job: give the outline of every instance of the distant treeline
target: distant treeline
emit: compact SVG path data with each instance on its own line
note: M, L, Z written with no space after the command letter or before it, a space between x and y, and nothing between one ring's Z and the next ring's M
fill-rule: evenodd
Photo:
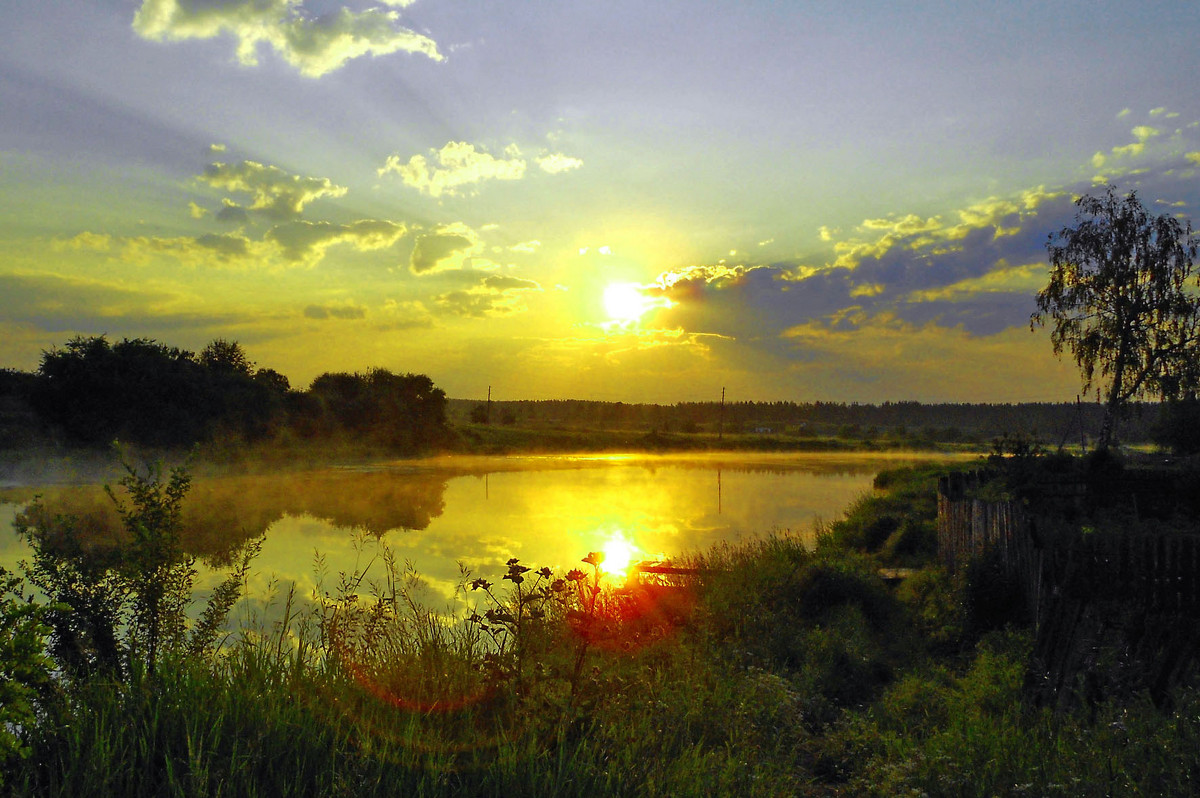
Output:
M825 402L690 402L668 405L576 400L510 401L483 402L451 399L450 408L452 420L482 423L571 428L623 429L683 433L770 434L774 435L913 438L988 443L995 437L1020 436L1041 441L1044 445L1077 444L1085 437L1090 441L1100 427L1104 408L1093 402L996 404L939 403L927 404L911 401L884 402L880 404ZM1152 441L1159 416L1158 404L1139 405L1120 428L1126 442Z
M143 337L112 343L104 336L79 337L44 353L36 373L0 369L0 446L9 448L47 439L70 446L106 446L115 440L150 447L184 447L203 442L228 439L253 441L284 437L311 439L345 435L402 452L414 452L439 442L446 435L446 397L427 376L372 369L364 373L324 373L306 390L294 390L285 376L272 369L255 367L237 342L217 338L197 354Z

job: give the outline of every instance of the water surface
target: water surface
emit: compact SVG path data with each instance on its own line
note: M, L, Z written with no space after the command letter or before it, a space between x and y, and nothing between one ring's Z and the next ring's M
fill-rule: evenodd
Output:
M372 561L380 542L420 574L434 597L450 598L464 568L495 581L513 556L534 568L546 565L560 572L576 566L588 552L630 550L636 558L672 557L727 541L784 530L812 538L814 520L835 520L852 501L870 490L873 477L882 467L914 459L900 455L768 454L722 455L656 456L454 457L298 472L196 479L184 505L187 549L219 568L236 545L263 535L264 543L253 570L252 590L263 591L268 583L294 584L307 596L317 584L316 558L321 557L328 589L341 571L352 571ZM76 516L98 541L114 536L119 525L112 504L99 485L13 487L0 492L0 521L7 528L16 512L37 491L52 510ZM14 534L0 535L0 564L10 566L24 551Z

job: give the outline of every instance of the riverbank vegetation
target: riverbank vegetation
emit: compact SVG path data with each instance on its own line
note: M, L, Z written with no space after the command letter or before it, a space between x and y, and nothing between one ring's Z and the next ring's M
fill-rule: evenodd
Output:
M1027 701L1024 686L1032 635L1020 614L996 611L994 575L981 568L953 578L935 564L934 491L942 466L885 471L875 490L823 529L815 550L785 531L714 548L679 563L687 571L610 585L594 553L563 574L514 560L503 574L464 574L454 609L427 606L418 575L391 559L382 542L383 575L323 574L317 596L275 595L270 613L232 618L228 636L210 636L214 618L228 611L231 586L200 615L181 616L178 588L187 582L190 563L173 545L187 474L131 471L115 495L139 547L99 563L71 545L71 521L27 511L18 522L37 553L29 575L52 602L28 602L18 581L5 575L0 644L3 790L12 795L850 795L1190 795L1200 770L1200 696L1183 686L1159 706L1138 695L1115 696L1056 711ZM884 565L914 568L897 587L879 576Z

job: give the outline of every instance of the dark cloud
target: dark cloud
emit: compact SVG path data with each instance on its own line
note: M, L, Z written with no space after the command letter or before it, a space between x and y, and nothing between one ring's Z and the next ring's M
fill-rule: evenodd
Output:
M302 314L307 318L319 320L336 319L349 320L362 319L366 317L366 309L360 306L348 305L314 305L305 306Z
M221 209L214 216L220 221L235 224L245 224L248 220L249 215L244 207L231 200L227 199L223 201Z
M456 234L430 234L418 237L410 259L410 269L415 274L423 274L436 270L442 262L458 253L463 252L473 246L473 242L465 236Z
M212 234L206 234L196 238L197 245L214 252L224 259L228 259L244 257L249 254L249 241L244 237L236 235Z
M433 301L437 312L478 318L510 314L522 308L519 298L521 292L542 289L537 282L507 275L490 274L483 277L476 286L470 289L453 291L435 297Z
M42 331L58 334L110 334L114 336L138 336L161 337L164 330L188 330L214 327L245 321L235 314L208 315L165 313L155 309L175 299L173 295L159 291L131 288L46 274L34 276L0 275L0 314L6 321L27 323Z
M506 314L512 312L511 308L501 303L499 295L464 291L455 291L437 296L433 300L434 307L440 312L449 314L479 318L500 314Z
M541 286L536 281L519 278L508 275L487 275L481 283L484 287L498 291L519 290L541 290Z
M321 257L328 246L341 243L349 244L360 250L383 249L395 243L407 233L404 225L382 220L361 220L350 224L337 224L326 222L295 221L273 227L266 235L267 239L275 242L281 247L284 257L292 262Z
M846 246L838 265L813 266L795 261L748 267L718 266L685 270L660 290L675 306L655 314L654 322L690 332L720 335L788 356L792 362L799 356L793 344L781 343L780 336L793 328L811 324L832 331L851 330L872 319L887 318L898 324L958 328L973 336L990 336L1008 329L1027 326L1036 289L1029 288L1030 273L1013 268L1044 262L1046 235L1073 221L1072 195L1068 192L1060 196L985 203L962 212L960 223L914 224L904 218L889 228L886 219L864 224L863 229L876 237ZM1019 287L1006 288L1015 279Z

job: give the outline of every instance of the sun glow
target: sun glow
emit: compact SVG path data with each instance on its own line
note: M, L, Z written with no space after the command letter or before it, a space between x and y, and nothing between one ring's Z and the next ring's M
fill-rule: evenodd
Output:
M618 530L611 534L602 547L603 556L603 571L607 574L617 576L626 576L629 568L640 554L640 550Z
M670 307L670 301L662 297L647 296L640 285L635 283L612 283L604 290L603 299L605 311L612 320L622 322L634 322L651 309L662 307Z

